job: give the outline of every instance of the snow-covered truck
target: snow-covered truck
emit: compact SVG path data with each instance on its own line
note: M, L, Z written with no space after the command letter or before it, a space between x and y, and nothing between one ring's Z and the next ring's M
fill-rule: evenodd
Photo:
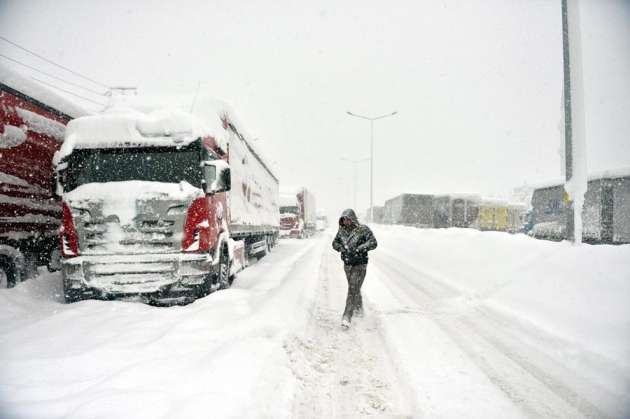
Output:
M317 224L316 202L313 194L306 187L302 187L296 190L286 190L281 194L280 213L280 237L303 238L311 236L316 232Z
M246 265L249 256L262 256L276 243L279 227L278 180L246 139L228 106L213 102L201 103L195 104L200 111L193 115L169 103L170 108L114 105L101 114L77 119L68 124L64 145L56 157L59 191L63 198L63 224L61 232L63 286L67 303L88 298L108 299L135 298L159 304L187 303L214 290L228 287L237 271Z
M53 155L61 146L66 125L71 119L88 114L83 109L64 99L32 80L0 64L0 288L11 287L35 273L35 268L40 265L47 265L52 269L59 263L57 237L61 216L61 203L54 196L52 190L53 169L52 162Z
M328 218L324 210L318 210L316 222L316 229L318 232L325 231L329 226Z

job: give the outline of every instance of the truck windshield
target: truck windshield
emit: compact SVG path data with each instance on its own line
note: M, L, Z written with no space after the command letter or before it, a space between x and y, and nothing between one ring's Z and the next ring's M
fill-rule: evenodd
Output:
M185 181L196 187L201 187L202 172L200 166L200 152L197 146L180 149L169 147L161 147L159 148L129 148L107 149L88 149L76 150L67 158L68 166L62 177L65 191L70 191L83 184L98 182L98 183L134 180L170 183L177 183Z
M280 213L283 214L288 213L298 215L298 207L296 206L284 206L280 207Z

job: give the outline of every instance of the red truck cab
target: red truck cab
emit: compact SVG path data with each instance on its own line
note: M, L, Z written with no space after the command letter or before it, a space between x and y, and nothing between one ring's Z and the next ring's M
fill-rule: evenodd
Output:
M63 259L62 272L66 302L73 302L88 298L105 299L135 299L158 304L177 304L190 302L212 291L228 287L235 273L246 265L246 257L270 248L277 235L277 226L265 224L264 216L267 204L270 219L277 220L273 186L278 181L264 173L242 136L226 115L216 113L205 122L178 108L158 108L139 111L125 107L112 107L101 114L77 119L68 124L64 146L55 159L63 205L63 223L60 238ZM253 175L260 185L266 179L271 179L271 190L265 195L244 187Z
M66 125L71 119L84 115L85 111L63 99L36 83L5 67L0 66L0 287L11 287L33 274L38 265L58 266L57 234L61 218L61 203L52 193L53 170L52 163L53 155L61 146Z

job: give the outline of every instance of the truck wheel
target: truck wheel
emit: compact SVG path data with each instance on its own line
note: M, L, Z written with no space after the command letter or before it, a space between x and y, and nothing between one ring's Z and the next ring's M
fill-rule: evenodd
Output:
M68 304L78 302L84 300L85 298L82 292L79 290L68 289L65 285L65 282L63 287L64 293L64 301Z
M81 301L85 299L84 295L80 292L79 292L72 290L65 290L64 293L64 299L67 304L73 303Z
M229 288L231 284L229 276L230 270L229 256L226 250L221 252L219 263L219 268L218 273L217 282L219 286L219 289L225 289Z
M65 281L63 281L63 285L64 297L65 303L70 304L68 303L73 303L84 300L86 299L82 291L83 290L71 289L70 289L67 285Z
M15 279L16 278L15 265L11 261L4 258L0 258L0 289L9 288L14 287L16 282Z

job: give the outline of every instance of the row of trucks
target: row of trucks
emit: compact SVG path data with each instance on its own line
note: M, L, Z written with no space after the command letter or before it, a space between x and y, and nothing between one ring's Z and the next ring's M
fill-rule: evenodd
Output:
M2 192L9 190L9 184L26 188L37 186L37 190L2 195L3 223L9 213L16 220L2 224L3 243L0 247L1 272L8 287L25 278L25 259L38 259L35 264L48 263L50 269L61 268L65 300L71 302L90 298L105 299L136 299L157 304L178 304L192 301L214 290L228 287L237 272L248 264L249 258L260 258L272 249L279 236L279 181L247 139L233 112L224 103L196 97L194 111L190 111L190 101L143 102L136 97L115 96L103 113L93 115L78 113L59 115L24 93L24 86L14 87L8 92L19 100L7 95L3 83L2 102ZM52 143L27 123L25 127L13 116L24 114L23 109L54 122L58 131ZM12 126L25 132L28 150L42 147L46 150L33 157L36 162L18 164L17 156L24 155L13 136L23 137ZM26 230L42 239L38 245L23 245L18 239L26 234ZM25 216L41 221L39 230L27 226ZM54 264L56 251L60 253L60 263ZM38 104L43 110L39 112L28 104ZM43 120L28 114L42 126ZM34 178L34 168L41 172Z
M630 242L630 166L605 171L590 173L587 179L587 187L581 214L583 227L582 232L582 240L589 243L625 244ZM540 186L533 189L531 199L531 209L528 215L526 225L526 233L536 238L552 240L567 240L567 218L571 213L567 195L564 184L560 179Z
M427 194L402 194L385 202L385 207L373 207L373 218L376 223L405 225L423 228L446 228L453 227L478 229L484 231L502 231L514 233L522 230L526 212L526 206L519 203L510 203L498 200L482 199L480 195L468 194L432 195Z
M317 230L317 212L314 194L305 187L283 190L280 196L280 237L285 238L307 238L313 235Z

